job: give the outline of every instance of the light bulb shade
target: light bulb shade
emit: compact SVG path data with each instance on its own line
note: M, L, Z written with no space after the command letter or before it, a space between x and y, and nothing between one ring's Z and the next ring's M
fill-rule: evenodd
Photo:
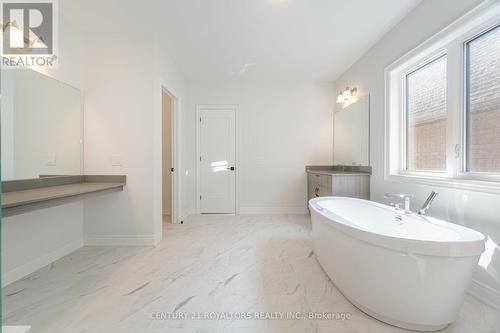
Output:
M343 103L343 101L344 101L342 92L339 92L339 95L337 97L336 103Z
M343 93L343 96L344 100L347 100L351 98L351 92L349 87L347 87Z

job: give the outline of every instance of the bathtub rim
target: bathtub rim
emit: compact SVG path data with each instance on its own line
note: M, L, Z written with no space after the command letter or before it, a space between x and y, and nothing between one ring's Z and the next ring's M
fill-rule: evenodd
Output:
M449 241L421 240L395 237L364 230L350 223L346 220L333 212L318 205L318 202L330 200L345 200L361 202L383 209L390 210L399 215L408 215L408 213L394 210L392 207L379 203L367 200L347 197L320 197L309 200L309 206L312 219L314 214L317 214L324 219L328 220L327 224L332 227L354 238L382 247L392 250L408 253L432 256L455 257L459 257L480 256L485 250L485 243L486 237L481 233L475 230L449 222L434 218L432 219L446 224L446 227L460 233L464 229L474 232L478 238L469 240L465 239ZM432 220L427 220L428 223L433 223Z

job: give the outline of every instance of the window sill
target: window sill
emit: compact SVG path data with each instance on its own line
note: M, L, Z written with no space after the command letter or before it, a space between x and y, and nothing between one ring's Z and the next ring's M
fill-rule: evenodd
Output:
M500 194L500 182L494 181L489 181L473 179L456 178L446 177L405 174L386 174L385 181L404 182L424 185L448 188L460 190L472 191L495 194Z

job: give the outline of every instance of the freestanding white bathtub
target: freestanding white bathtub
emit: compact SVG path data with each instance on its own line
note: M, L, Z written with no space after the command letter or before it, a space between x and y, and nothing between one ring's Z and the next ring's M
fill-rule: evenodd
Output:
M321 197L310 200L310 206L315 253L320 263L335 285L353 304L366 313L380 320L399 327L415 330L430 331L442 329L456 319L462 304L474 270L484 249L484 235L468 228L433 218L407 214L385 205L360 199L337 197Z

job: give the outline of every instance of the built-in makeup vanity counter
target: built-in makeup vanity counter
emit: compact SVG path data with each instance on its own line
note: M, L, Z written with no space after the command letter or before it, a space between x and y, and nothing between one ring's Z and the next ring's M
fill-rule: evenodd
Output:
M370 183L371 167L357 166L306 166L308 195L308 201L313 198L327 196L337 196L352 197L364 199L369 199L370 195Z
M100 200L104 203L100 208L103 214L117 208L114 204L125 196L124 189L126 176L87 175L84 166L84 97L80 89L37 71L20 66L15 68L0 68L0 84L2 88L1 105L1 155L2 247L2 287L20 279L84 246L89 238L95 239L106 233L114 233L108 225L96 232L91 218L86 218L82 200L87 198L94 202ZM120 156L110 156L110 166L121 166ZM122 168L112 168L117 172ZM98 165L108 164L104 161Z
M60 205L94 196L113 192L122 191L126 183L126 176L118 175L78 175L76 176L43 176L36 179L18 180L6 181L2 182L2 216L5 217L16 215L36 210Z

